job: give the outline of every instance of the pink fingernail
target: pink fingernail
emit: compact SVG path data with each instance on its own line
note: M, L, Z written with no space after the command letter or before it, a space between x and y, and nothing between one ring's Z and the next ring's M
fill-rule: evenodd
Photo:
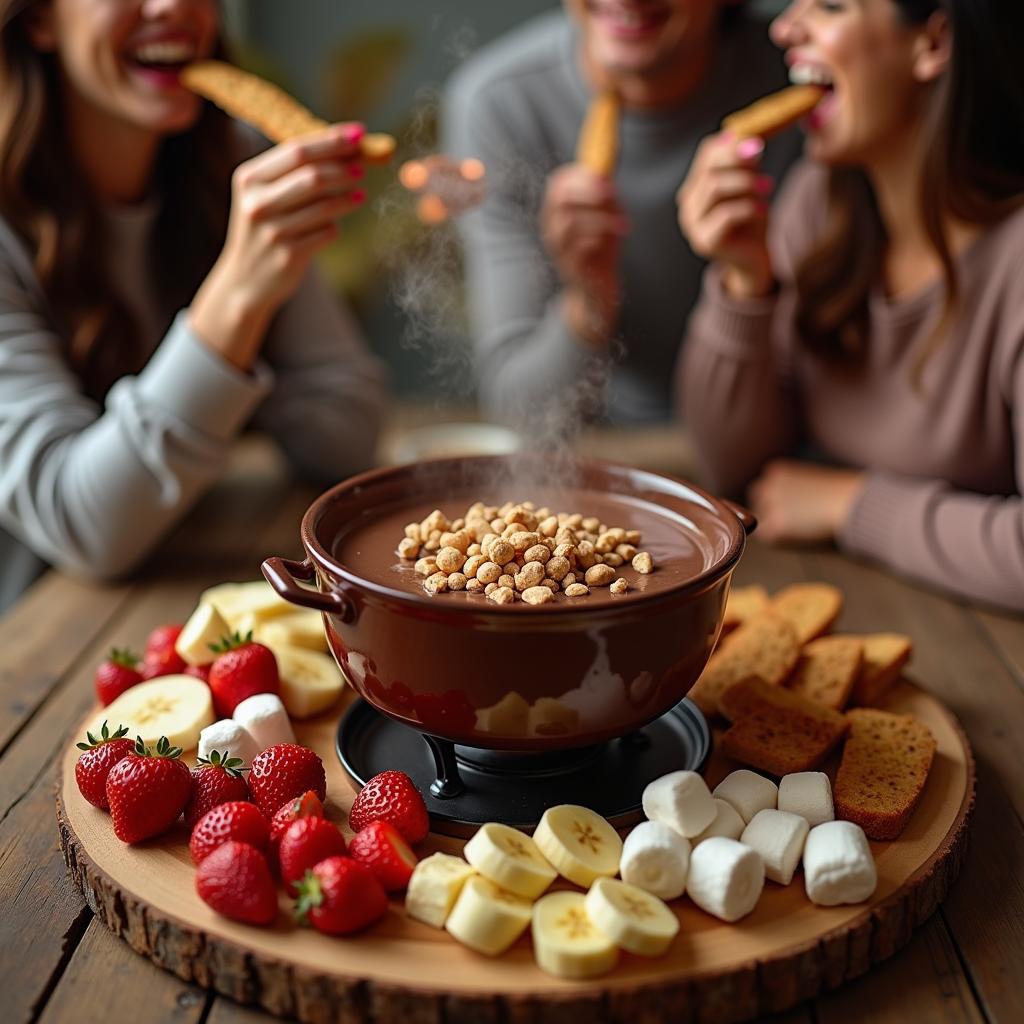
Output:
M764 149L764 141L756 137L752 137L741 141L737 148L738 155L743 159L750 159L762 153Z
M350 196L351 201L356 204L360 204L364 202L366 198L366 192L361 189L351 191Z
M360 123L353 123L345 126L342 134L345 141L352 143L358 142L365 134L365 127Z
M774 185L773 181L770 177L762 176L757 179L755 186L756 191L761 195L768 195L772 192Z

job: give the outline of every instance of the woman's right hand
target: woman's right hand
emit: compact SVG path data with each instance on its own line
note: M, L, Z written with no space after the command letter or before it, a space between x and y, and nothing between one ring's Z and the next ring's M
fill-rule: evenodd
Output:
M768 199L773 187L772 179L758 172L758 164L765 144L757 137L738 140L726 132L706 138L699 147L687 176L676 196L680 229L696 254L722 265L724 284L728 292L739 297L761 296L773 291L775 282L766 236Z
M338 236L337 218L359 207L366 195L357 185L363 174L359 141L365 130L358 124L337 124L311 135L283 143L241 164L234 172L228 230L223 250L193 300L190 311L191 324L204 343L241 369L248 369L258 353L268 324L278 309L297 289L315 253Z

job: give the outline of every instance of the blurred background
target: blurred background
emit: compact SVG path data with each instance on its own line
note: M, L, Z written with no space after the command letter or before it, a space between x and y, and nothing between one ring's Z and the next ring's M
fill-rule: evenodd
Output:
M513 4L482 3L478 0L449 0L442 6L415 0L377 0L355 4L326 0L304 0L300 5L270 0L226 0L225 9L233 55L240 64L280 84L322 116L331 120L362 119L371 130L392 132L399 140L400 150L392 167L368 173L369 205L346 221L342 238L322 256L321 269L338 292L345 296L364 326L369 342L390 368L395 396L422 403L470 401L473 390L467 339L462 325L461 268L453 228L422 229L415 217L411 198L395 182L395 171L402 160L436 151L438 102L444 82L455 67L483 45L535 15L561 6L559 0L518 0ZM768 15L785 5L785 0L762 0L751 5Z

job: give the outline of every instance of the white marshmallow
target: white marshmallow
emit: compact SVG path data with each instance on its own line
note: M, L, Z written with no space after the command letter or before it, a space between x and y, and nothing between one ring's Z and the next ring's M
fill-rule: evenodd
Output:
M786 775L780 781L778 793L778 809L804 817L812 827L835 818L830 780L826 774L821 772L800 772Z
M228 718L215 722L200 731L198 746L198 757L208 759L212 751L227 752L228 756L242 758L244 768L248 768L255 757L261 752L251 734L242 725Z
M233 711L234 720L248 730L261 752L271 746L283 743L295 743L295 738L290 719L281 699L275 694L264 693L251 696L240 702Z
M846 821L828 821L814 827L807 836L803 855L806 893L812 902L826 906L866 901L874 892L877 884L877 870L863 829L855 823Z
M686 889L689 896L698 907L726 922L733 922L743 917L755 908L764 886L765 870L761 856L754 850L728 837L712 837L695 848L691 855Z
M647 821L636 826L624 840L620 862L620 873L623 881L653 894L663 900L677 899L685 890L691 847L690 842L673 829L659 822Z
M717 809L717 814L712 823L697 836L692 839L692 843L695 847L709 838L720 836L738 840L745 827L745 823L740 815L731 804L721 798L713 798Z
M785 885L789 884L798 865L809 828L807 821L801 816L774 809L765 809L758 812L745 828L740 841L757 851L763 859L767 878Z
M698 834L714 820L717 810L710 792L703 778L697 773L690 771L677 771L666 775L648 784L643 793L642 800L643 810L648 819L665 824L686 838L690 838Z
M725 800L733 806L743 819L744 823L749 823L758 812L764 809L773 809L777 808L778 788L772 781L757 773L746 769L739 769L729 774L713 791L714 796Z

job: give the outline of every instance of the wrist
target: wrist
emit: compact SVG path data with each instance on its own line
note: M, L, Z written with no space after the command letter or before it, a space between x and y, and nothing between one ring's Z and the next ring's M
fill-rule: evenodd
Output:
M722 283L725 290L730 296L741 299L763 298L773 293L776 288L776 282L771 269L767 267L757 271L742 269L732 266L726 266L723 271L722 278Z
M261 347L272 313L265 300L250 293L247 287L237 284L216 265L197 292L190 307L189 318L192 328L203 343L237 368L244 371L250 369Z

